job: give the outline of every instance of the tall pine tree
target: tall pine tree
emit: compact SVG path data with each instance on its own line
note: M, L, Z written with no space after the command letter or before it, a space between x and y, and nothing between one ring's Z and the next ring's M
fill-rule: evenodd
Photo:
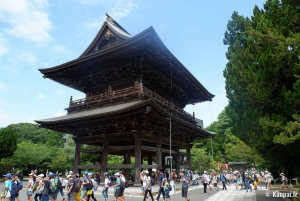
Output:
M300 69L298 56L300 52L300 0L268 0L264 5L264 9L260 9L255 5L252 18L246 18L234 12L231 19L228 23L224 38L224 44L229 46L226 56L229 61L224 71L224 76L226 79L226 90L229 103L226 112L232 121L233 127L232 132L249 145L254 147L261 152L270 165L271 170L275 173L279 170L286 171L286 175L295 175L300 169L299 149L300 141L295 138L290 142L288 146L279 143L277 136L281 133L284 126L278 126L278 124L284 125L293 120L292 116L296 113L300 113L299 109L300 103L292 99L299 96L287 95L291 93L298 94L298 88L293 87L297 81L296 75L300 75Z

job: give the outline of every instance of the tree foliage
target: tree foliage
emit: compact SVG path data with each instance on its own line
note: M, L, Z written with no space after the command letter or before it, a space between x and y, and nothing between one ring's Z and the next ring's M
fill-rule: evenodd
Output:
M9 157L13 154L17 147L17 133L13 131L14 130L7 128L5 128L0 130L0 161L2 158Z
M224 44L229 46L226 56L229 61L224 71L224 76L226 79L226 90L229 103L226 112L232 121L232 132L248 145L257 149L268 161L272 167L271 168L274 172L280 169L290 174L294 174L300 171L300 161L298 154L297 148L300 144L297 136L298 128L292 117L298 117L300 104L299 99L300 93L298 79L294 76L300 74L299 58L300 48L300 2L297 0L267 0L264 5L264 9L260 9L255 5L252 18L246 18L240 15L236 12L232 13L232 18L228 23L224 38ZM289 146L278 145L274 143L289 144ZM289 165L292 160L295 162L293 166Z
M18 135L18 143L25 141L30 141L36 144L39 143L50 145L52 146L63 147L63 146L65 142L63 138L64 134L58 132L43 128L40 128L38 124L26 123L20 123L18 124L12 124L8 126L8 128L15 131Z
M264 161L257 151L252 147L249 146L242 141L237 137L233 135L232 130L232 125L231 121L225 111L224 109L218 116L218 120L214 122L205 129L216 133L212 139L208 139L195 142L193 147L191 151L192 159L192 167L201 171L211 169L217 169L217 163L227 163L231 161L241 161L246 162L251 165L262 166Z

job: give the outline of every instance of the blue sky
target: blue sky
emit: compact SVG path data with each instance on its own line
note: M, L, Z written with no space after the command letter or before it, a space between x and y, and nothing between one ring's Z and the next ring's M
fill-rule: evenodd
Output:
M227 62L225 55L227 48L223 43L224 33L231 15L235 11L244 16L251 16L255 5L263 7L264 0L241 1L233 0L206 1L200 0L103 0L60 0L56 1L44 0L0 0L0 127L4 127L14 123L28 122L33 123L33 119L41 119L64 115L71 95L75 99L83 98L84 94L59 84L48 79L44 79L38 69L52 67L75 59L86 49L97 33L106 18L105 13L109 14L124 28L133 36L152 26L169 49L187 68L215 97L212 102L207 102L185 107L186 111L191 113L195 112L197 118L203 119L205 127L217 119L217 115L224 109L228 102L224 88L225 82L223 71Z

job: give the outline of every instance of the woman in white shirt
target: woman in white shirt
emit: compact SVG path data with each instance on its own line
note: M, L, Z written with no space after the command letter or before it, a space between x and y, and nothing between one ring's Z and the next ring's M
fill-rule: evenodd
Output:
M102 191L102 195L104 196L105 200L106 201L108 200L108 188L111 187L111 182L108 176L109 176L107 171L106 173L105 171L104 176L105 176L104 187Z

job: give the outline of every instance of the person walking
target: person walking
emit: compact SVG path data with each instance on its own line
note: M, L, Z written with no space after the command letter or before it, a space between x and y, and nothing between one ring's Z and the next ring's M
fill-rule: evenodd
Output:
M222 175L221 173L221 181L223 185L222 191L223 190L227 190L226 185L226 178L225 173L224 171Z
M185 199L185 201L190 201L190 198L188 198L188 188L189 180L184 173L185 172L181 172L181 178L180 180L182 184L182 197L186 198Z
M2 199L3 197L3 201L10 201L11 197L11 192L10 194L12 183L12 175L10 173L6 173L8 174L2 175L5 177L5 181L4 188L1 194L0 199L1 201Z
M160 175L158 175L159 189L158 194L156 200L158 201L160 199L160 195L162 194L164 201L165 199L164 190L163 181L164 177L163 170L158 170L158 174Z
M202 176L201 179L201 183L203 184L204 188L204 194L208 193L207 192L207 185L208 185L210 180L208 175L207 172L208 171L204 171Z
M121 191L120 190L121 186L121 182L122 182L119 176L120 176L119 173L120 172L118 172L113 175L117 178L116 180L116 184L114 185L115 191L114 197L115 196L114 200L117 201L118 199L122 201L124 201L120 195Z
M33 177L34 173L30 173L29 176L30 177L28 183L26 192L28 201L32 201L33 192L33 188L34 182Z
M154 201L153 196L151 191L152 189L151 180L151 176L150 178L149 173L150 172L146 171L146 185L145 189L146 189L143 201L146 201L148 192L150 197L151 197L152 201Z
M102 192L102 194L105 199L105 201L108 201L108 188L111 187L111 179L110 181L108 172L104 172L105 181L104 182L104 186Z
M39 199L40 200L41 200L42 194L42 192L44 188L44 184L43 180L39 179L40 178L44 178L44 174L40 174L36 180L37 184L37 189L35 193L34 200L37 201L38 201L38 197Z

